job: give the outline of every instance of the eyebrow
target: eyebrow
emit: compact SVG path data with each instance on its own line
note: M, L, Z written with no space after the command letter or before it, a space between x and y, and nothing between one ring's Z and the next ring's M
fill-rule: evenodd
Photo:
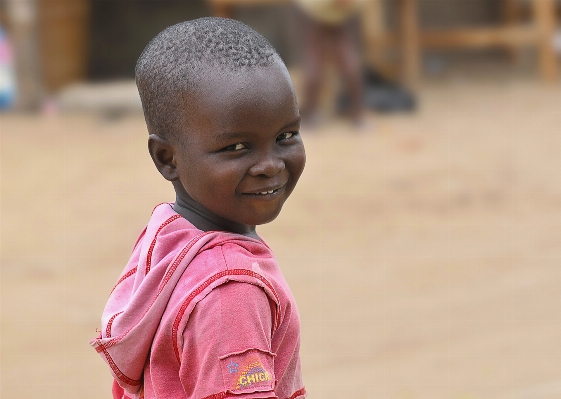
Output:
M216 139L221 141L223 140L227 141L228 140L232 140L245 137L248 133L241 131L238 131L234 132L221 132L217 134ZM279 132L292 126L299 124L301 122L301 118L299 115L297 118L278 129Z
M299 116L291 122L285 125L279 129L279 131L283 130L287 128L300 123L301 121L301 116Z
M245 134L244 132L231 132L225 131L227 132L221 132L216 135L216 139L219 141L226 141L235 139L242 138L246 135Z

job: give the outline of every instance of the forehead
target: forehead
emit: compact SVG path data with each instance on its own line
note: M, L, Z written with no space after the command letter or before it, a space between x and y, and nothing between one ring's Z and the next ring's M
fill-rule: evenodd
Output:
M289 73L283 64L277 62L272 65L264 67L254 67L231 72L212 69L202 75L193 94L185 105L189 120L187 125L210 134L214 131L238 131L251 130L263 124L268 124L272 130L278 125L279 129L284 125L298 118L299 114L293 85Z

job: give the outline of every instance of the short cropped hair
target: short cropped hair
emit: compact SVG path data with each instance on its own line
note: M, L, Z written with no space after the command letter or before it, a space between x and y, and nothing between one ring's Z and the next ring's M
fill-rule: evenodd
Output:
M207 17L181 23L168 27L151 40L140 56L135 69L136 84L138 88L149 133L167 138L174 137L176 130L182 128L187 121L189 111L186 107L189 99L196 91L197 85L206 74L217 71L221 73L241 71L245 68L262 67L271 65L281 58L273 47L264 37L248 26L236 20L212 17Z

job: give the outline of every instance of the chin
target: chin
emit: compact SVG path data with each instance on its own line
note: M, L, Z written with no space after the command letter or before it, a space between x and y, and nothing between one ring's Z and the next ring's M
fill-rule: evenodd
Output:
M277 217L280 213L280 208L279 210L271 214L271 213L260 215L254 219L252 223L246 223L249 225L261 225L269 223L276 219Z

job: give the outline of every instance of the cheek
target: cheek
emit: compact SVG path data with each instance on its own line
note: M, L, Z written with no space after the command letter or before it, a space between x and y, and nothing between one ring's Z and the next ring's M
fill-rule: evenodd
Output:
M304 169L306 161L306 156L305 151L303 145L295 149L291 154L289 160L291 166L293 177L296 181L300 176Z
M185 190L195 201L199 202L205 198L209 193L209 191L214 191L217 185L214 181L211 170L209 170L200 162L194 162L191 164L185 165L186 167L182 169L181 177L180 180Z
M227 163L219 162L202 162L190 169L188 179L200 194L210 197L219 193L231 192L235 189L243 174L240 167L237 168Z

